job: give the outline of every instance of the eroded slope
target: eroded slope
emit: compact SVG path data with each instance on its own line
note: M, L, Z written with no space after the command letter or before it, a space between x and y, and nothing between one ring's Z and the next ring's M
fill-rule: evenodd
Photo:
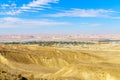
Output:
M115 60L120 61L119 56L119 51L116 52L116 50L111 53L110 53L109 49L108 51L96 50L84 49L84 50L80 48L81 49L67 48L49 47L43 47L36 45L0 45L0 64L5 65L10 68L11 68L13 72L17 72L22 74L26 76L27 77L29 77L29 75L34 75L35 79L39 78L39 79L41 78L51 80L49 79L62 80L120 80L120 63L118 62L114 62ZM114 55L112 54L115 53ZM93 48L93 45L92 46ZM112 56L114 57L111 57ZM115 59L116 58L118 59Z

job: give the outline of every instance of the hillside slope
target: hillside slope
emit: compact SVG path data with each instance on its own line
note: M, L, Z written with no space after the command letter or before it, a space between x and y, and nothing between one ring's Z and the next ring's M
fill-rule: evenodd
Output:
M28 77L31 75L33 75L35 79L35 80L39 79L54 80L120 80L120 62L116 62L116 61L120 61L120 52L115 50L112 51L112 52L108 50L109 51L95 50L97 49L92 50L84 49L84 50L80 48L80 49L71 48L57 47L51 47L45 46L47 47L43 47L36 45L0 45L0 64L2 69L6 68L8 72L12 73L16 73L21 74L27 77ZM2 67L3 65L7 67ZM118 47L120 47L119 45ZM114 56L113 54L114 52Z

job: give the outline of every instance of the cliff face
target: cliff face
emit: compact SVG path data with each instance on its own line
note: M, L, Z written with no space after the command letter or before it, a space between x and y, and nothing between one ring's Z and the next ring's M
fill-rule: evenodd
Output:
M120 63L112 62L115 61L120 61L119 57L115 57L118 59L111 58L111 56L113 56L114 57L119 55L119 52L112 55L114 53L114 50L113 52L109 54L103 51L99 52L101 51L94 50L96 51L90 50L83 50L75 49L69 48L71 49L61 48L57 48L51 47L53 48L47 47L42 47L35 45L0 45L0 64L5 65L9 68L8 69L10 72L9 67L13 73L14 71L21 73L26 76L29 76L30 74L34 75L35 78L42 78L50 80L50 79L61 80L120 80ZM105 55L102 54L104 53ZM106 57L107 56L109 57Z

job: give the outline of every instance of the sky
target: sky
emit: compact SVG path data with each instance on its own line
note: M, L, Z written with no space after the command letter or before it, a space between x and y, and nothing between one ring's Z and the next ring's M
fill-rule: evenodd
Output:
M0 0L0 34L120 34L120 0Z

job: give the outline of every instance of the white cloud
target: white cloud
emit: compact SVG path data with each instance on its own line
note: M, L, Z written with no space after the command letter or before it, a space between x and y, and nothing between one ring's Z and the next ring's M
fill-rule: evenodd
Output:
M108 9L109 10L101 9L70 9L72 10L68 10L54 14L50 14L47 16L56 17L109 17L110 15L108 14L112 13L116 12L115 11Z
M57 0L34 0L28 4L25 4L19 9L24 10L33 10L31 9L35 10L34 9L36 10L46 8L44 7L48 6L49 3L57 3L59 1Z
M6 4L0 5L0 9L3 9L0 11L0 15L15 15L19 14L23 12L33 12L34 11L35 12L43 9L46 8L50 7L50 5L48 4L52 3L56 3L60 0L32 0L34 1L27 3L29 4L23 4L23 5L18 7L17 4L13 3L9 4Z
M90 23L82 22L78 25L87 26L93 27L102 26L102 24L100 23Z
M26 19L16 18L10 17L6 17L4 18L0 18L0 28L4 28L15 27L37 27L50 26L60 26L61 24L61 26L65 25L69 25L69 23L65 22L61 22L49 20L45 19L47 20L43 19L45 20L34 20Z
M90 25L90 26L95 27L103 25L99 23L95 23Z
M1 7L2 9L6 9L4 8L11 6L7 4L2 4Z

